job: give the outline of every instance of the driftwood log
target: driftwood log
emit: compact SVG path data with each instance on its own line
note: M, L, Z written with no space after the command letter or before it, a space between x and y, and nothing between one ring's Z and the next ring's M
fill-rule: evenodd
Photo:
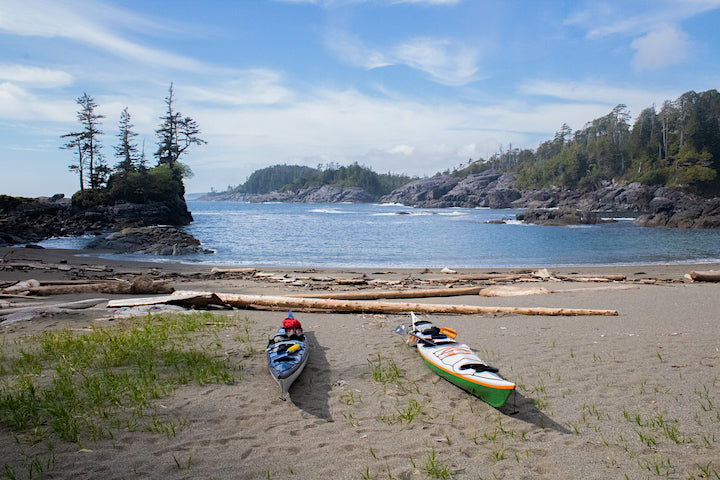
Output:
M37 304L0 309L0 321L2 321L2 317L14 314L21 313L32 312L39 315L45 313L52 313L64 310L72 310L87 309L98 305L107 302L108 300L104 298L98 298L94 299L89 299L72 302L37 305Z
M206 303L209 297L214 295L223 305L244 309L282 310L287 309L344 312L405 313L412 312L428 314L490 314L503 313L523 315L564 316L592 315L615 316L619 313L615 310L602 310L536 307L492 307L460 305L404 303L373 301L357 301L277 296L251 295L179 291L172 295L147 299L133 299L110 301L107 307L122 307L168 303L192 304L192 294L196 295ZM179 301L175 303L175 295Z
M690 271L690 277L693 281L712 282L720 282L720 271L716 270L709 271Z
M170 293L174 290L161 281L154 281L147 277L140 276L129 282L120 280L79 283L74 282L64 283L47 284L32 280L23 281L2 290L2 294L27 294L37 296L43 296L92 293L115 294L159 294Z
M484 287L469 287L467 288L420 289L412 290L369 291L351 291L296 295L288 295L288 297L295 298L334 299L339 300L371 300L384 299L407 298L449 297L450 296L477 295Z
M517 296L549 293L549 291L543 288L521 288L506 286L492 286L488 287L477 287L455 288L403 290L377 291L355 291L320 293L316 294L288 295L288 297L297 298L333 299L338 300L368 300L389 299L446 297L455 296L478 295L486 297L509 296Z

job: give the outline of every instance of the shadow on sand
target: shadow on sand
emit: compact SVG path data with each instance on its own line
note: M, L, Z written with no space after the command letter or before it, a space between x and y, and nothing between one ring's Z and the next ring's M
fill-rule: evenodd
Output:
M528 423L531 423L543 429L548 428L566 434L572 433L569 429L554 421L538 409L533 400L527 398L515 390L507 400L505 404L497 410L504 414L517 418Z
M313 332L304 332L310 344L310 355L304 370L290 388L290 400L300 409L320 419L331 420L329 405L330 379L330 366L325 353L326 348L319 344Z

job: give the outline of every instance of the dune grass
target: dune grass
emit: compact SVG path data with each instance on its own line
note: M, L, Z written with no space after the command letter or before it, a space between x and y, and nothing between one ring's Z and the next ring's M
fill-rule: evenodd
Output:
M151 316L132 319L101 328L95 327L86 332L78 333L69 329L47 332L0 345L0 423L34 444L53 437L80 444L112 436L113 430L144 431L174 435L177 428L184 426L184 421L157 414L153 402L158 399L171 396L177 387L188 384L232 384L239 380L240 365L233 364L223 352L218 333L225 327L239 325L239 319L205 313Z

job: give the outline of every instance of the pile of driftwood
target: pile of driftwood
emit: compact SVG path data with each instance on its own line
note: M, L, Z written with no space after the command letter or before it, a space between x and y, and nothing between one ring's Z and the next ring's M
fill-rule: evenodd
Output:
M566 315L572 316L583 315L618 315L617 310L604 310L534 307L491 307L468 305L460 305L348 300L333 298L314 298L307 296L290 297L286 296L247 295L207 292L177 291L170 295L140 299L127 299L108 301L108 307L131 307L164 304L180 305L191 308L207 308L211 306L223 306L229 308L275 310L319 311L373 313L406 313L412 311L417 313L434 314L492 314L545 315L549 316ZM426 296L437 296L437 292L426 292Z
M16 301L0 300L0 322L12 323L15 321L26 320L37 317L51 315L70 310L77 310L90 308L107 303L108 299L104 298L96 298L70 302L56 302L32 301L42 297L91 293L104 294L154 295L171 293L173 289L169 287L163 282L158 282L144 276L140 276L131 281L111 280L90 281L86 280L74 280L40 281L33 279L0 284L0 298L9 299L23 299L23 301Z
M616 285L627 280L623 275L586 276L553 274L545 270L498 274L457 275L453 270L441 277L406 280L373 280L364 276L349 278L317 277L296 277L258 271L252 268L234 269L215 268L212 275L239 275L296 285L306 285L308 281L331 283L335 285L366 285L365 289L279 296L230 294L212 292L174 291L163 281L158 281L144 275L137 275L129 281L118 278L99 280L61 280L49 281L27 280L0 284L0 322L5 319L52 314L59 311L83 309L106 304L110 308L162 305L176 305L193 309L223 308L341 312L384 313L406 313L410 311L427 314L505 314L528 315L619 315L616 310L535 307L506 307L397 302L392 300L415 298L435 298L454 296L480 296L487 297L549 294L559 292L597 290L608 288L633 288L632 283ZM101 298L59 303L29 302L33 298L75 294L138 295L144 296L117 300ZM614 285L554 290L539 285L563 281L609 283ZM695 282L720 282L720 271L693 271L685 277ZM52 268L65 269L65 265L21 264L26 268ZM12 302L1 299L18 297L27 300L22 302ZM372 289L383 285L395 288L391 290ZM433 288L417 288L420 284Z

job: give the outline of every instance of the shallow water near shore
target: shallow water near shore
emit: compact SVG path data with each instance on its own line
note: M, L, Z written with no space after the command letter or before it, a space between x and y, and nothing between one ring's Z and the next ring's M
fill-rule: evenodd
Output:
M720 230L692 230L639 227L626 217L609 224L557 227L526 225L514 221L517 210L469 209L418 209L397 205L359 204L311 204L291 203L259 204L228 202L188 201L195 221L184 229L200 240L205 247L215 251L214 255L197 255L167 258L138 255L112 256L116 258L150 261L253 266L350 268L489 268L694 263L712 263L720 261ZM83 239L56 239L44 242L44 246L58 248L81 248Z

